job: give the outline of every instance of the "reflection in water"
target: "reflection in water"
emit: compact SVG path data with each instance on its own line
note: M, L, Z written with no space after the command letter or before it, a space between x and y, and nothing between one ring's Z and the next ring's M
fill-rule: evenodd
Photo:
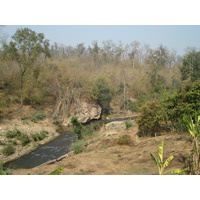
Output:
M28 169L35 167L44 163L48 161L53 160L69 152L71 150L69 149L72 142L72 141L76 140L76 138L75 134L71 133L61 133L56 139L46 144L42 145L32 152L16 160L9 162L4 165L5 168L10 168L17 169L21 168Z

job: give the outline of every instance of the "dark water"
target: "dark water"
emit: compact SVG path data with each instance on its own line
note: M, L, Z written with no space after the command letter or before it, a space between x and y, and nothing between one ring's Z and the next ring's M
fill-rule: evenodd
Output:
M56 139L46 144L40 146L35 150L28 154L23 156L16 160L6 163L5 162L4 168L17 169L29 169L35 167L44 163L48 161L56 159L61 156L69 152L70 150L70 146L72 142L72 141L76 140L76 138L75 134L71 133L61 133Z

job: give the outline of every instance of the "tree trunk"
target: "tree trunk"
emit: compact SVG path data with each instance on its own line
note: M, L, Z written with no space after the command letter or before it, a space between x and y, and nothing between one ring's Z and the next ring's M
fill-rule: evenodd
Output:
M23 115L22 117L23 113L23 91L24 79L24 75L27 69L28 68L24 68L23 70L21 63L20 65L20 73L21 71L20 77L21 75L20 80L20 94L21 92L20 97L20 117L22 120Z

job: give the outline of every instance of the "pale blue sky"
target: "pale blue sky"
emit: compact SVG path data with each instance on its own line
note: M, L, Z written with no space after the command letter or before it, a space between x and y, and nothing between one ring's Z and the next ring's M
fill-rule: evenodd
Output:
M100 46L102 41L107 40L112 40L117 44L120 40L124 45L129 44L133 41L136 40L143 44L149 44L151 48L155 48L162 44L167 47L171 50L173 49L177 51L177 54L182 55L184 54L187 47L195 47L200 49L200 25L192 26L194 25L38 25L40 26L32 25L28 26L16 25L8 25L3 28L3 31L9 34L9 36L12 36L18 28L27 27L38 32L44 33L46 38L52 43L56 42L60 44L70 45L74 46L78 43L84 43L86 47L92 43L92 41L97 40Z

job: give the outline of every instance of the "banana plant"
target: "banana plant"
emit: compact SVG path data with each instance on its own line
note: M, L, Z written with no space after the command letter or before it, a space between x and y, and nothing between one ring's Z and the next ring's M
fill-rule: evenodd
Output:
M157 158L152 154L150 152L151 157L155 164L158 168L159 172L159 175L162 175L168 172L169 171L164 172L164 169L169 165L171 161L174 157L173 155L168 158L167 158L165 162L163 160L163 153L164 145L164 141L162 140L158 147L158 158Z
M62 167L60 167L50 173L48 174L51 175L59 175L63 172L64 168Z
M194 121L190 116L190 119L189 119L186 117L184 117L184 121L189 132L193 139L193 151L191 156L192 162L192 166L190 170L190 173L193 174L199 174L200 172L200 155L199 148L200 130L200 115L195 114Z
M163 175L167 173L168 172L172 173L173 174L181 175L188 170L188 168L182 169L175 169L169 170L164 172L164 169L168 167L170 163L173 159L174 157L173 155L166 159L166 161L163 161L163 157L164 145L164 141L162 140L158 147L158 157L157 159L154 155L150 153L151 157L155 164L158 168L159 172L159 175Z

